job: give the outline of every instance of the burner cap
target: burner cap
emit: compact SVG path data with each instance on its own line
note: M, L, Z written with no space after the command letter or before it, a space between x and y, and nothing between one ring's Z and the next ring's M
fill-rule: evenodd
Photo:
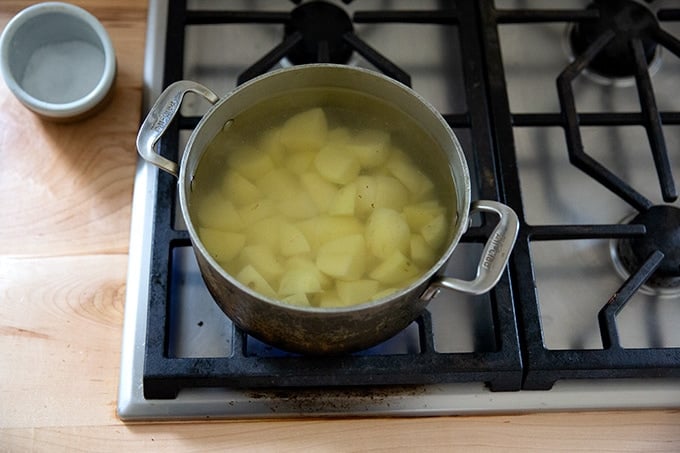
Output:
M621 263L628 272L633 273L641 266L651 253L657 250L663 252L665 256L661 263L646 283L650 288L675 288L680 287L680 209L676 207L667 205L659 205L650 208L634 217L629 223L645 225L647 233L643 236L623 239L618 242L617 251Z
M657 43L648 37L647 31L658 26L655 16L648 8L631 0L620 0L618 1L607 1L589 5L588 8L598 8L600 12L600 19L596 21L585 21L577 24L571 29L570 41L572 49L575 55L580 55L597 39L607 30L613 30L616 34L615 38L590 62L589 69L593 72L607 78L621 78L635 76L635 61L630 44L631 37L641 37L645 56L648 65L652 64L657 52Z
M289 52L288 57L293 64L300 64L318 62L345 63L349 60L353 50L343 39L344 33L353 31L352 21L347 13L341 7L322 1L315 1L304 4L293 9L290 21L285 24L284 32L287 37L298 30L302 35L302 40Z

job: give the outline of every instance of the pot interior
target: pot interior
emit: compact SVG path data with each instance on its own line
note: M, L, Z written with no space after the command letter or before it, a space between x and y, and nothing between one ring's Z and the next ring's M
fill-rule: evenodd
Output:
M213 266L222 267L210 255L198 238L197 225L192 219L191 194L197 178L206 178L209 172L198 170L204 154L213 140L225 127L237 129L247 135L256 134L258 130L266 130L269 125L268 121L275 122L280 112L297 111L321 105L329 105L341 110L359 110L374 121L373 126L382 126L391 131L397 142L403 143L405 149L418 149L410 156L427 173L433 176L440 198L449 210L450 222L448 237L440 257L412 286L419 285L444 265L466 228L470 201L470 185L467 165L456 137L435 109L411 90L384 76L366 70L334 65L306 65L270 73L241 86L220 101L205 115L189 139L180 167L180 206L195 247ZM227 271L222 271L224 277L244 290L249 291L244 285L240 285ZM208 169L212 165L202 165Z

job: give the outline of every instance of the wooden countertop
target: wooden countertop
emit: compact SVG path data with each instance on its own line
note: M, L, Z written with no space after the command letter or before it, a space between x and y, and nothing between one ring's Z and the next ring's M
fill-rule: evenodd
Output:
M138 450L189 451L198 450L355 451L426 450L507 451L543 450L548 451L680 451L680 410L581 413L548 413L496 416L370 419L200 422L196 423L124 424L115 416L129 236L131 197L136 156L134 141L140 118L142 73L146 18L146 3L136 0L117 1L75 0L101 20L113 38L119 66L113 101L95 117L71 125L44 122L25 109L0 83L0 330L0 451L103 451ZM15 14L32 1L3 0L0 6L0 28Z

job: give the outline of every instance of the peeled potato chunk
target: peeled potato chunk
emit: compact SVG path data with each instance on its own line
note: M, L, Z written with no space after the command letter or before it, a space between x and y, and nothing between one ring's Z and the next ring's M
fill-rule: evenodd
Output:
M294 153L287 153L284 167L296 175L300 175L309 171L312 167L315 158L318 153L314 151L302 151Z
M259 148L270 157L275 166L277 167L284 162L286 151L280 140L280 129L271 129L265 132L259 142Z
M444 215L440 215L429 222L421 229L421 233L426 242L434 249L439 249L446 239L447 232L447 223Z
M364 219L370 215L375 208L375 202L377 194L377 181L375 176L361 175L356 180L356 198L355 213L359 218Z
M246 245L241 252L238 258L244 267L249 265L255 268L262 277L268 282L272 283L276 281L283 272L284 269L280 260L269 247L259 244L254 245Z
M269 283L266 280L252 265L246 265L236 276L237 280L246 286L259 293L267 297L276 298L276 293Z
M246 239L245 234L228 232L207 228L199 227L199 238L209 252L211 256L219 262L228 262L235 258L241 251L245 244Z
M302 293L297 293L282 298L282 301L293 305L300 306L311 306L310 302L306 294Z
M330 308L346 306L340 299L336 290L327 290L320 294L318 298L318 303L319 307Z
M308 273L315 275L315 277L320 283L322 290L328 290L333 286L334 280L320 271L313 260L304 256L299 255L290 258L285 261L284 266L285 270L301 269Z
M352 216L355 212L355 205L357 190L357 186L355 182L348 184L337 190L329 204L328 213L332 215L343 215Z
M423 228L426 225L436 218L446 213L445 210L436 200L430 200L406 206L403 209L403 214L411 229L415 232L420 232Z
M346 184L354 180L358 176L361 169L359 161L355 155L343 146L329 144L321 148L314 161L314 165L318 172L326 179L331 182L339 184Z
M366 260L366 245L363 235L356 234L332 240L322 245L319 249L316 260L317 267L326 274L340 280L355 280L360 278L364 272Z
M236 171L232 170L228 170L222 182L221 189L223 195L237 206L243 206L254 202L260 199L262 195L259 189L251 182Z
M200 200L196 212L198 223L201 226L226 231L238 232L243 228L244 223L239 213L231 202L225 199L218 192L213 193Z
M364 226L359 220L354 217L346 216L320 216L305 220L296 224L304 234L314 253L321 245L333 239L354 234L363 234L364 230Z
M394 209L400 211L409 201L409 194L407 189L400 181L393 177L382 175L375 176L376 189L374 207L378 208L382 207Z
M310 218L316 216L319 212L316 204L310 194L304 191L299 191L290 197L280 201L277 205L278 212L291 219L297 220Z
M387 168L393 176L403 183L414 196L421 199L430 194L434 190L434 185L430 178L421 171L402 150L394 149L387 164Z
M274 169L267 173L260 179L257 182L257 186L266 197L276 201L284 200L293 196L299 188L298 179L293 173L286 169L282 169Z
M314 272L312 269L298 268L286 270L281 277L278 294L281 296L288 296L298 294L318 293L322 290L318 272Z
M261 244L266 246L273 250L278 250L280 243L280 237L283 220L281 216L275 215L276 216L269 217L256 221L245 230L246 242L250 245Z
M385 259L395 250L399 251L404 254L408 253L410 246L410 239L411 233L408 225L400 213L394 210L386 208L377 208L367 220L365 232L367 247L372 254L380 258Z
M377 167L385 163L389 157L390 151L389 142L390 144L390 135L386 131L375 129L367 129L358 132L347 145L348 149L356 155L362 167L367 169Z
M227 156L227 160L231 168L236 169L244 176L251 181L255 181L270 171L274 168L274 164L270 156L257 148L250 146L246 146L232 150Z
M417 275L421 272L417 265L407 258L404 254L397 250L393 250L381 264L380 264L369 274L370 278L374 279L385 285L399 285L404 286L409 280Z
M378 291L380 284L378 281L369 279L359 279L361 280L349 281L338 281L336 284L337 293L341 301L346 305L351 305L371 300Z
M325 144L328 132L328 128L326 116L322 108L314 108L295 115L288 119L284 124L281 129L279 137L282 144L290 151L296 152L303 151L310 151L315 152Z
M336 185L327 181L315 172L308 172L300 176L300 180L303 188L310 196L316 205L319 212L326 212L328 209L338 190Z
M296 225L288 223L281 224L279 233L280 247L281 254L285 256L290 256L302 254L310 252L311 248L306 238L300 229Z
M258 221L271 216L275 214L275 208L273 202L267 199L261 199L252 203L242 207L238 211L243 222L244 228Z
M437 251L430 246L425 240L423 236L419 234L414 234L411 236L410 247L410 255L412 260L419 266L426 268L432 266L438 257Z

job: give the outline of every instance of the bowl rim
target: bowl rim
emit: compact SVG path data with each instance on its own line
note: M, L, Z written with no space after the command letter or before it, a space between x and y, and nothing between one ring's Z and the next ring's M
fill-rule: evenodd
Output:
M44 2L29 6L18 13L8 22L0 37L0 71L10 91L27 107L37 113L47 117L58 118L66 118L78 116L85 113L94 108L104 100L112 87L115 78L116 66L115 51L108 32L96 17L81 7L62 2ZM27 92L15 78L10 68L9 51L17 32L30 21L43 15L55 13L62 14L73 17L92 29L95 33L104 52L104 69L96 86L86 95L73 101L62 103L49 102L39 99Z

